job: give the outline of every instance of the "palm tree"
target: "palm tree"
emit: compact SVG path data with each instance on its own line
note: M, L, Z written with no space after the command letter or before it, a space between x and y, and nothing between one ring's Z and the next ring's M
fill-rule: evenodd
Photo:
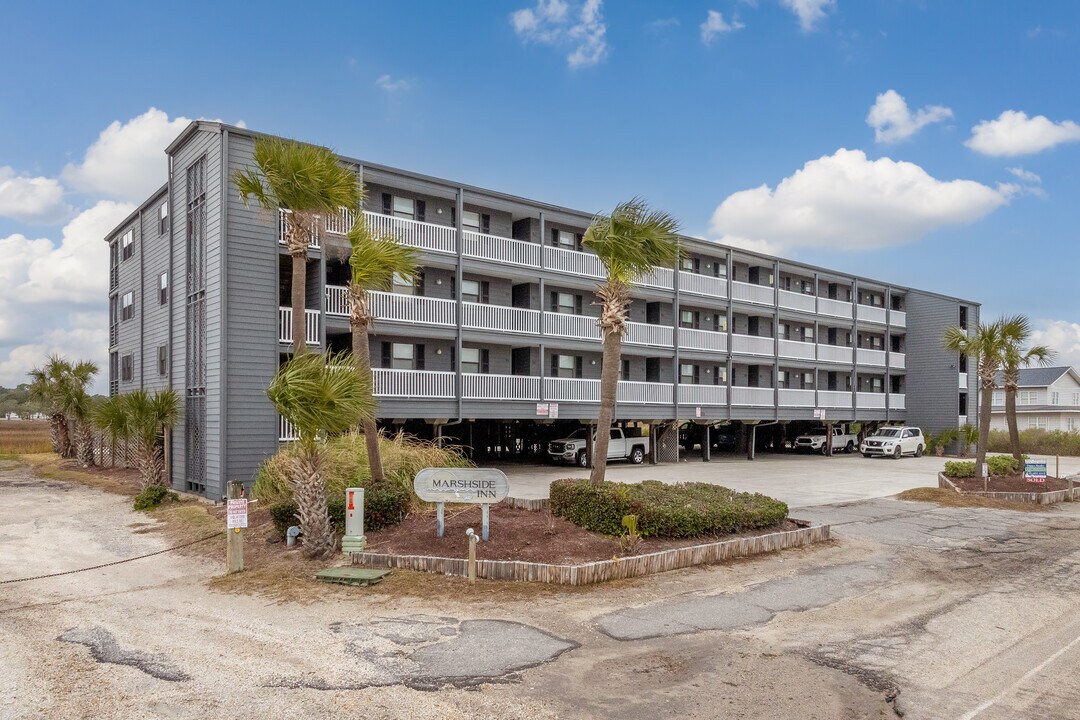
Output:
M392 289L395 277L409 281L413 280L417 269L417 249L402 244L393 236L376 237L371 229L360 214L348 235L352 249L349 260L351 275L349 293L351 305L350 322L352 333L352 350L358 373L371 378L369 334L373 320L369 305L368 291L388 291ZM378 442L379 435L374 416L363 419L363 428L372 482L380 482L385 479Z
M361 195L356 174L340 163L332 151L326 148L275 138L258 138L255 143L253 156L257 169L236 172L232 178L246 204L253 197L261 207L276 213L284 209L283 231L285 243L292 260L291 300L293 345L295 355L305 351L306 270L309 246L315 238L320 214L334 214L345 208L358 211Z
M336 550L337 540L328 517L326 490L323 474L326 458L325 440L327 436L341 433L374 416L374 404L372 398L371 375L350 371L356 362L347 352L335 355L301 354L282 364L267 390L267 395L280 414L292 423L298 432L299 453L289 456L292 474L291 481L306 552L310 557L324 557Z
M643 200L636 198L617 206L611 215L597 215L585 233L583 244L594 252L604 264L608 279L596 290L602 309L598 322L603 341L603 362L601 370L600 406L592 457L591 482L598 484L604 481L611 424L614 416L621 358L621 340L626 327L630 302L630 284L653 271L655 266L672 267L680 256L677 236L678 222L670 215L662 211L650 209Z
M87 388L98 371L97 365L89 361L80 361L74 364L59 355L52 355L43 367L33 369L30 373L32 380L30 391L32 397L42 403L50 419L51 440L54 452L65 459L76 455L76 443L72 441L72 422L75 422L74 434L78 435L83 421L88 420L89 402ZM92 434L88 437L92 443Z
M158 440L159 436L174 425L179 415L179 395L171 389L157 391L152 394L143 389L138 389L129 393L111 397L100 405L94 413L94 421L113 442L130 440L134 442L135 463L140 473L140 485L143 490L152 485L164 485L165 473L163 452Z
M58 388L60 405L66 417L73 426L74 441L73 445L75 457L82 466L88 467L94 464L93 448L94 428L91 418L94 400L88 391L88 387L98 371L97 365L91 361L80 361L69 368Z
M943 347L948 351L961 354L977 362L978 374L980 380L979 429L976 456L976 468L981 470L982 465L985 461L990 427L992 396L996 383L998 370L1002 367L1006 344L1005 336L1002 329L1003 321L999 320L987 325L979 323L971 333L959 327L952 327L947 330L943 339Z
M970 451L971 446L977 444L978 440L978 428L969 423L966 423L960 427L957 435L961 442L961 451L960 456L966 458Z
M1005 344L1004 348L1002 373L1005 392L1005 407L1012 454L1018 466L1022 466L1023 460L1016 411L1016 398L1020 369L1035 364L1046 366L1055 353L1048 347L1043 345L1037 345L1024 349L1032 335L1031 324L1027 317L1020 315L1002 318L1002 331Z

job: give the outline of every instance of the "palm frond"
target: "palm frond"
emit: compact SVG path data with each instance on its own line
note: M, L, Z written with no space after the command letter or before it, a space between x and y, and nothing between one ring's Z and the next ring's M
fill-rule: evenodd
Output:
M349 260L352 284L367 290L388 291L392 289L395 275L411 282L417 271L418 252L416 248L402 244L393 236L376 236L370 229L369 225L360 216L347 235L352 248Z
M129 417L124 396L120 395L113 395L97 405L93 411L93 422L114 443L128 439L131 435L131 430L129 422Z
M307 353L294 358L281 365L266 393L281 415L290 421L298 430L301 442L310 444L323 434L336 435L356 427L364 420L374 417L375 405L372 395L372 380L370 374L355 372L355 362L349 352L325 356L314 353Z
M256 168L235 172L232 179L246 203L252 197L263 207L269 209L281 208L310 213L335 213L342 207L358 211L362 197L362 191L356 174L339 162L335 154L328 148L276 138L258 138L252 153Z
M610 215L597 215L585 233L583 244L594 252L605 265L610 280L628 284L652 272L654 266L671 267L679 259L680 251L677 235L678 223L674 217L663 211L650 208L641 198L635 198L617 206Z

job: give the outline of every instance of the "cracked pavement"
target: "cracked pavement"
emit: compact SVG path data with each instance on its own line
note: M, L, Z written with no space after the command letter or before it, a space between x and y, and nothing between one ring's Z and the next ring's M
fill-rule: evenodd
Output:
M550 589L502 600L498 592L473 593L464 582L442 581L435 595L396 594L387 587L329 589L313 604L281 603L209 590L207 580L223 571L219 563L173 553L98 571L0 588L0 718L90 717L255 718L290 716L389 718L876 718L892 716L894 705L910 719L1080 718L1080 525L1080 503L1038 514L959 508L877 499L796 510L795 516L833 524L836 542L707 568L697 568L582 590ZM148 518L130 511L126 500L84 487L35 478L23 468L0 468L0 579L65 570L161 549L166 541L143 528Z

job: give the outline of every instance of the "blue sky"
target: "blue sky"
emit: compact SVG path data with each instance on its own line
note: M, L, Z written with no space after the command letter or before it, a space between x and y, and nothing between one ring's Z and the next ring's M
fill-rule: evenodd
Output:
M1080 363L1080 319L1070 269L1077 267L1080 114L1072 70L1079 66L1080 3L871 0L777 0L659 3L582 0L520 0L512 2L309 3L299 15L295 3L227 4L32 3L5 7L6 41L0 48L0 318L0 385L16 383L43 352L55 350L105 359L107 256L100 236L163 180L162 149L188 118L209 117L330 146L346 154L593 211L638 194L678 216L688 233L980 301L987 313L1026 312L1066 360Z

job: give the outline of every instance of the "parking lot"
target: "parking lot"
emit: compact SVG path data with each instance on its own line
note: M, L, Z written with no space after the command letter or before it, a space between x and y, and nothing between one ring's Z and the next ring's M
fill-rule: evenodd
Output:
M830 458L817 455L782 453L760 453L753 462L742 456L716 455L706 464L697 453L676 464L634 465L624 462L613 462L608 465L607 479L632 483L652 479L668 482L704 482L720 484L742 491L763 493L787 502L791 508L808 507L886 497L916 487L937 486L936 474L943 469L946 458L925 456L921 458L907 457L897 460L840 454ZM588 477L589 470L570 466L548 465L498 465L509 477L511 496L526 498L547 498L550 481L570 477ZM1080 458L1061 458L1061 474L1080 473ZM1053 473L1054 463L1051 457L1049 467Z

